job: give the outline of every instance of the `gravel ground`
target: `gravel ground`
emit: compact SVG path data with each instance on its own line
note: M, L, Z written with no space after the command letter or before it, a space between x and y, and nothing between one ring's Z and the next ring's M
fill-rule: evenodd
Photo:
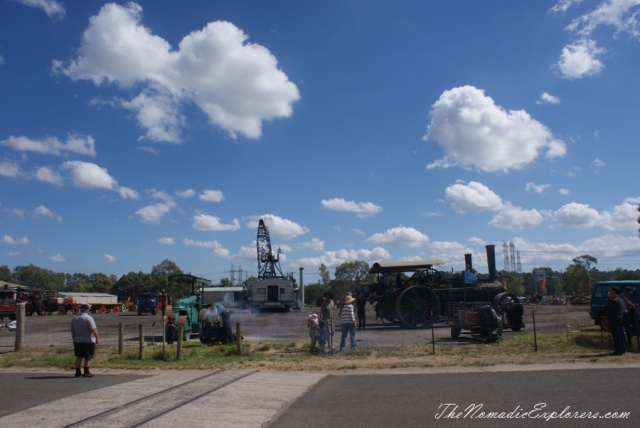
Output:
M278 312L264 312L257 314L249 314L245 311L232 314L232 324L241 323L244 339L254 343L308 340L308 331L306 325L307 316L312 312L318 312L319 307L286 313ZM162 338L162 319L160 314L153 316L147 314L140 316L133 312L94 314L103 346L117 346L118 326L122 322L125 326L125 344L138 345L138 325L144 325L146 340L160 342ZM26 318L26 336L25 340L27 347L49 347L64 348L73 347L69 330L72 315L61 315L39 316L35 315ZM431 341L432 330L410 330L376 320L373 306L367 306L367 329L357 331L358 345L360 349L381 344L395 344L425 342ZM568 318L574 318L588 326L594 325L589 316L589 306L556 305L547 306L525 306L524 322L526 326L521 332L533 332L532 311L535 310L537 332L557 332L564 331L564 321ZM0 353L12 351L15 341L15 333L0 329ZM450 327L443 323L434 325L433 333L436 339L450 337ZM505 336L522 333L506 331ZM339 339L339 330L336 335Z

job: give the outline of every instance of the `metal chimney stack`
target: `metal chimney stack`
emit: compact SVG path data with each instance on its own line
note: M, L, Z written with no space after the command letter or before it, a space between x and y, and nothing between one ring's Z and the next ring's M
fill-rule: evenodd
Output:
M486 250L489 275L489 281L493 283L496 279L496 271L495 250L495 245L485 245Z

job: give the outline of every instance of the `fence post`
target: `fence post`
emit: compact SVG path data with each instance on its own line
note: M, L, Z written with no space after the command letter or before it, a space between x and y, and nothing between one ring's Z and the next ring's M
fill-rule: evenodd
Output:
M237 352L238 356L242 356L242 334L241 323L237 322L236 325L236 334Z
M176 361L181 361L182 357L182 341L183 337L184 327L179 327L177 328L178 332L177 341L176 357Z
M144 325L140 324L139 327L139 359L141 360L143 359L144 341Z
M124 344L124 323L119 323L119 327L118 346L118 355L122 355L123 354Z
M15 339L15 351L24 351L25 349L25 313L25 303L17 303L16 308L16 313L17 329Z

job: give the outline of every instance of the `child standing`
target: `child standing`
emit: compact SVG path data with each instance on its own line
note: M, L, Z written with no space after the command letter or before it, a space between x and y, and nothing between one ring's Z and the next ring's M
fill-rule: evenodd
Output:
M329 330L327 326L327 323L323 320L319 322L318 337L318 342L320 346L320 351L323 352L325 351L325 347L327 343L327 339L329 334Z
M316 346L318 332L319 328L318 318L317 314L312 314L308 316L308 321L309 335L311 340L310 347L310 352L317 352L317 344Z

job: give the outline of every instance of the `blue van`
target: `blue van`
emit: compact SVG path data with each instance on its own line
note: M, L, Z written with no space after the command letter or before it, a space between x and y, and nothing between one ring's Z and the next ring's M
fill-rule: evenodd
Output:
M604 305L609 299L608 294L609 290L613 287L617 288L620 293L626 293L632 303L637 304L640 300L640 280L621 280L617 281L603 281L596 283L593 287L591 295L591 303L590 316L598 326L600 317L604 316L603 309Z

